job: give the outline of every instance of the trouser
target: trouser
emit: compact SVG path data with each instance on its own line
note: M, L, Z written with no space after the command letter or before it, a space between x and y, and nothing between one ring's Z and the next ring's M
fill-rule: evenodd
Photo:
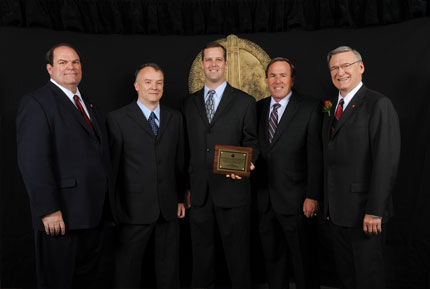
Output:
M306 247L307 243L305 229L305 220L303 215L285 215L276 213L271 205L266 211L260 213L259 225L259 229L266 269L269 287L271 289L280 289L289 288L288 259L289 257L292 263L296 286L297 289L307 288L311 288L317 276L310 276L310 263L309 248ZM317 262L317 260L312 261Z
M336 268L342 289L385 289L384 261L383 256L383 247L385 231L385 226L382 227L382 234L376 235L369 235L364 233L362 227L344 227L336 225L330 222L330 226L333 236L333 245L335 256Z
M215 236L216 224L218 225L228 269L232 283L232 288L239 289L251 288L250 273L250 249L249 244L250 228L250 210L249 206L245 206L230 208L215 207L209 195L203 206L192 206L190 214L190 225L192 240L193 261L192 284L192 288L214 288L215 284L214 276L215 274Z
M115 255L114 288L141 288L142 284L148 276L142 273L142 265L144 253L151 236L154 235L155 261L155 270L156 274L157 288L173 289L179 287L179 229L178 220L166 221L161 218L153 224L138 225L128 224L120 224L118 229L119 239Z
M96 228L75 230L66 230L66 235L49 236L43 231L35 231L35 239L36 269L38 288L90 288L99 287L96 283L99 276L99 268L102 246L102 225Z

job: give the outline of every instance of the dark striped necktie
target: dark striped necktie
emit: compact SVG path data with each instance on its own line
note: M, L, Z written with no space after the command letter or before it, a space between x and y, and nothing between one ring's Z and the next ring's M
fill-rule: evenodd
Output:
M277 128L278 122L278 109L281 105L279 103L275 103L272 108L272 109L269 120L269 143L271 143Z
M157 118L154 112L151 112L150 117L149 115L148 121L155 136L157 136L159 127L158 126L155 120L157 119Z

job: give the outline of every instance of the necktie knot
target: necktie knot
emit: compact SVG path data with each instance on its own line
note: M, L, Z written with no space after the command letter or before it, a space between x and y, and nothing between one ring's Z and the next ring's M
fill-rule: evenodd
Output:
M215 90L209 90L207 99L205 104L206 108L207 115L209 123L211 123L212 118L213 120L214 112L214 102L213 97L215 93Z
M279 103L275 103L272 107L272 109L277 111L277 110L281 105Z
M155 120L157 119L157 117L154 112L151 112L150 117L149 115L148 121L155 136L157 136L158 132L158 128L159 128Z
M338 106L336 112L336 119L339 120L343 113L343 110L344 100L345 99L341 98L338 104Z

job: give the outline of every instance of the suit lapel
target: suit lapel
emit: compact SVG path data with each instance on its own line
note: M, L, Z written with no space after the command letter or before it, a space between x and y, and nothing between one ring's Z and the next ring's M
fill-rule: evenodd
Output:
M166 130L168 126L168 124L172 116L172 113L169 111L165 109L165 107L160 105L160 127L158 133L157 138L161 138L163 134Z
M279 122L274 135L271 145L271 147L273 147L275 143L276 143L283 131L287 128L298 109L300 105L298 97L295 93L293 93L289 101L280 121Z
M270 144L268 140L268 129L269 121L270 101L271 97L269 97L265 99L264 98L263 102L260 121L259 128L260 133L263 135L260 139L260 143L262 147L262 150L266 151L270 148Z
M196 92L196 93L193 100L196 106L198 111L204 122L207 126L209 126L209 122L207 116L206 109L204 101L204 89L199 90L201 91Z
M155 138L155 136L146 118L141 109L140 109L135 101L132 102L132 103L128 105L128 114L145 132L152 137ZM160 123L161 125L161 121L160 119Z
M227 83L227 85L225 89L220 102L216 110L213 118L211 124L212 126L220 117L220 116L224 110L228 107L233 98L233 90L231 86Z
M337 97L336 97L330 100L332 105L332 106L330 110L330 116L328 116L328 115L324 117L323 128L323 138L329 140L331 137L331 129L333 125L334 115L335 117L335 111L337 103Z
M102 138L101 128L99 122L98 124L98 120L96 112L94 108L94 105L90 102L88 98L84 97L82 97L88 112L95 131L96 137L101 140Z
M98 140L97 137L90 127L88 123L85 120L81 113L76 107L64 93L61 89L51 82L50 83L51 89L53 89L53 91L57 96L59 103L63 108L63 111L70 114L73 120L74 118L87 132L89 136L97 140Z
M366 91L367 90L365 86L363 85L357 92L351 100L350 102L344 111L340 119L336 124L334 135L335 136L337 132L341 129L350 117L354 114L357 109L361 104Z

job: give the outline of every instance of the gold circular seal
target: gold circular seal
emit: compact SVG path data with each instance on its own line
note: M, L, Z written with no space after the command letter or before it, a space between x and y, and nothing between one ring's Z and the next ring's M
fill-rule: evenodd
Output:
M259 46L251 41L239 38L235 35L230 35L226 38L215 40L227 49L227 57L228 65L226 71L226 78L230 85L246 92L251 95L257 100L270 96L270 91L266 88L265 79L265 71L266 67L270 61L268 54ZM204 73L200 63L201 61L201 51L193 61L188 80L189 92L193 93L201 89L204 85Z

